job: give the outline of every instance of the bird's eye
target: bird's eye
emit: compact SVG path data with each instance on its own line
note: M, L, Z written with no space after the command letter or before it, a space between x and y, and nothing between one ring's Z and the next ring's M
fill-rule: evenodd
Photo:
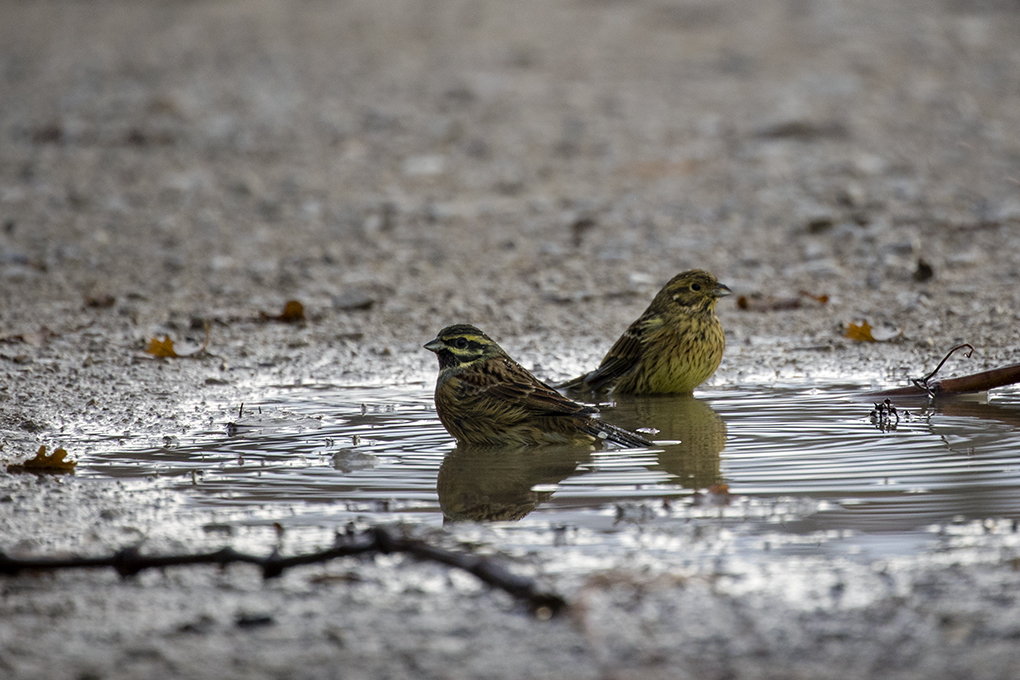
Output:
M700 291L702 287L701 284L697 283L692 283L690 287L691 291Z
M453 344L456 348L461 349L466 349L468 346L468 342L465 338L461 337L455 340Z

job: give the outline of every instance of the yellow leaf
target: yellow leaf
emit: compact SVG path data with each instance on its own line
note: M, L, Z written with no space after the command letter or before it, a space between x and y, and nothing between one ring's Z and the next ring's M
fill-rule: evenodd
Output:
M296 300L291 300L286 302L282 313L278 315L273 315L260 311L259 315L260 321L277 321L285 323L300 323L305 321L305 316L302 303Z
M305 317L302 303L296 300L291 300L286 302L284 309L280 316L278 317L281 322L293 323L303 321Z
M876 342L870 324L865 320L859 325L852 323L848 324L844 333L844 336L858 342Z
M8 465L7 472L21 472L25 471L42 472L72 472L77 464L76 461L66 459L67 451L61 447L57 449L50 455L46 456L47 446L41 445L35 457L25 461L19 465Z
M164 335L164 339L161 341L155 338L150 339L149 345L145 351L148 353L158 357L176 357L180 356L174 351L173 342L167 335Z

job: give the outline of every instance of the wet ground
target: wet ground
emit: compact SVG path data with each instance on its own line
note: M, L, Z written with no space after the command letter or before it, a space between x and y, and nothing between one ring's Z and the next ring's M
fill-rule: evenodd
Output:
M218 548L296 551L328 545L339 528L395 522L442 546L494 555L572 601L568 616L544 622L464 574L394 556L336 561L264 583L251 567L169 569L122 581L110 571L28 575L0 580L0 677L27 678L240 677L249 678L1014 678L1020 663L1020 541L1017 526L1019 392L1006 388L975 404L905 405L895 429L873 421L867 393L928 373L951 346L969 341L978 351L942 369L952 375L1020 361L1020 20L1015 2L772 1L756 3L650 0L534 2L266 2L19 2L0 5L0 456L7 464L60 444L79 462L74 477L0 474L0 550L22 554L105 554L129 544L160 553ZM419 347L448 322L475 322L537 375L560 380L591 366L672 274L695 265L712 270L737 293L719 306L729 345L719 373L691 399L622 400L605 411L619 425L654 428L658 446L644 451L555 451L509 458L455 451L429 403L434 357ZM182 355L209 343L197 357L159 360L143 352L150 339L169 335ZM857 343L842 336L846 323L868 320L884 343ZM305 303L306 323L271 322L289 298Z

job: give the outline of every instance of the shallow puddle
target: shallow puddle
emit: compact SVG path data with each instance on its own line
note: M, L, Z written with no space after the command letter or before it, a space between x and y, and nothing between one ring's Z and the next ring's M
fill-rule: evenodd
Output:
M86 438L90 451L81 457L78 475L121 478L155 475L186 492L194 504L239 512L253 523L275 520L289 527L339 527L349 521L384 523L396 520L435 525L456 520L506 521L509 532L520 527L519 545L527 527L604 537L603 549L623 548L611 538L620 526L649 525L688 529L702 520L729 527L750 542L781 533L785 550L821 550L817 536L839 536L841 547L896 553L910 552L931 542L933 528L980 518L1014 523L1020 516L1020 392L999 393L988 403L967 402L899 409L896 429L880 428L871 418L872 404L859 398L865 388L832 386L736 387L701 392L697 397L630 398L603 409L606 420L628 428L654 428L656 447L646 450L563 448L514 451L458 450L435 416L430 384L399 387L280 387L274 400L247 406L234 424L221 423L207 432L167 439L164 448L132 449L130 437L112 442Z

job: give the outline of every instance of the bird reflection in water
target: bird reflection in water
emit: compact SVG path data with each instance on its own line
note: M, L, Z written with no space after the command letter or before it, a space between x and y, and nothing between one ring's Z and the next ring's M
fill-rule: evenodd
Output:
M509 448L499 447L474 447L457 445L445 458L438 473L437 490L445 521L517 521L531 512L540 504L551 497L553 491L534 491L535 486L555 484L573 475L579 464L589 461L595 448L591 446L553 446Z
M438 474L437 490L445 521L517 521L551 498L553 491L535 490L535 487L554 485L576 474L578 466L592 461L593 446L551 446L514 448L457 446L444 459ZM605 420L633 430L650 427L658 430L650 439L679 443L657 444L652 450L656 457L656 465L650 469L664 471L675 477L680 487L696 489L709 487L721 481L720 454L726 444L727 429L723 420L708 404L689 395L620 396L614 407L604 409Z
M708 404L688 394L640 396L621 395L616 399L615 407L603 409L604 418L616 425L634 430L638 428L653 428L659 432L650 435L644 430L645 435L657 442L656 449L660 449L657 468L675 476L682 487L695 489L709 487L722 481L720 469L720 454L726 445L727 431L725 422ZM662 444L667 441L679 443Z

